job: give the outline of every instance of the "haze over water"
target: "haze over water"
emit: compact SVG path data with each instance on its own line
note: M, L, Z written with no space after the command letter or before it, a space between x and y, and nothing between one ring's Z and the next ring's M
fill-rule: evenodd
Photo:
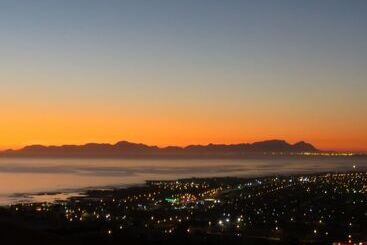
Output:
M357 166L357 170L367 169L367 158L317 158L241 159L202 159L198 160L136 159L42 159L16 158L0 158L0 204L6 204L20 201L25 199L24 194L59 191L64 192L72 192L87 188L102 188L114 186L123 186L143 183L147 180L159 180L192 177L237 176L255 176L297 173L306 173L330 171L353 170L353 165Z

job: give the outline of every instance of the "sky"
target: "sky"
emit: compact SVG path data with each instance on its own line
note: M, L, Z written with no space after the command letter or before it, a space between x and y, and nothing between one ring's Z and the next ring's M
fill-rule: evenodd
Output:
M367 151L367 2L362 0L346 1L331 0L319 1L274 1L158 0L154 1L92 0L10 0L0 1L0 149L17 148L31 144L82 144L88 142L113 142L124 140L160 145L176 145L251 142L270 139L284 139L292 143L305 140L324 150Z

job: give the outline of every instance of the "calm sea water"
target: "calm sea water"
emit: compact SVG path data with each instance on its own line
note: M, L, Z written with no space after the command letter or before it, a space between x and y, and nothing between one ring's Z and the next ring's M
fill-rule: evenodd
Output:
M148 160L136 159L132 160L110 159L37 159L15 158L0 158L0 204L7 204L22 201L30 201L60 199L67 197L73 192L88 188L103 188L115 186L123 186L143 183L147 180L174 179L178 178L191 177L234 176L256 176L278 174L301 173L353 170L353 165L362 170L367 170L367 159L341 158L325 158L317 159L313 158L297 159L257 159L197 160ZM54 196L44 195L27 195L42 192L63 192Z

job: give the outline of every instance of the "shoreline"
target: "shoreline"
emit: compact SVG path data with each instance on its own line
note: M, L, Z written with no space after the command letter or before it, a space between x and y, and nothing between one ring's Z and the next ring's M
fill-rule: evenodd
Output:
M208 241L230 241L231 245L252 241L262 245L264 241L271 242L265 244L297 244L301 242L308 244L329 244L347 241L353 236L353 241L358 242L367 241L367 228L364 216L367 211L367 190L365 184L367 180L367 171L355 169L347 171L332 171L308 173L269 175L265 176L188 178L165 180L148 180L142 185L132 185L126 188L90 189L82 196L69 197L66 201L54 202L23 203L0 207L0 223L6 228L10 221L14 226L11 234L38 234L40 241L33 241L38 244L76 244L82 240L92 244L119 244L123 243L134 244L169 244L174 241L186 241L182 244L201 244ZM15 239L10 234L8 239Z
M0 203L0 207L4 207L9 206L23 204L34 204L45 203L54 204L58 202L66 202L73 198L84 197L88 198L88 193L99 192L110 192L122 190L126 190L132 188L146 187L149 182L170 182L193 179L193 180L208 179L218 179L235 178L245 180L250 180L260 178L285 177L296 177L305 175L312 176L326 174L346 173L350 173L367 170L367 168L363 168L357 170L353 169L348 171L344 170L326 171L328 170L313 172L312 170L308 171L299 171L275 174L262 174L247 176L249 175L208 176L179 178L165 179L148 179L141 183L108 185L100 186L94 186L78 188L69 188L52 191L45 191L25 193L16 193L5 196L11 199L15 198L20 199L13 202L4 203ZM45 196L49 197L51 201L43 201ZM60 198L60 195L66 196Z

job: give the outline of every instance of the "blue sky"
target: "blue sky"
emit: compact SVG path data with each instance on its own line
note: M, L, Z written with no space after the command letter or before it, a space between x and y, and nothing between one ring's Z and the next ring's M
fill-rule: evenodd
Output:
M367 3L363 1L174 1L104 1L100 0L26 1L0 1L0 26L1 42L0 79L2 87L0 98L7 120L0 125L7 136L0 146L25 144L30 142L55 143L100 140L113 141L119 137L159 144L250 141L265 138L308 139L326 148L361 149L367 144L367 133L363 125L367 123L366 75L367 59ZM106 119L100 132L86 132L80 135L76 134L86 123L93 129L101 116ZM61 122L70 125L63 131L64 139L56 140ZM25 120L20 114L27 116L29 130L17 135ZM143 128L137 121L150 121L151 128ZM32 126L45 123L46 132ZM212 128L203 130L209 123Z

